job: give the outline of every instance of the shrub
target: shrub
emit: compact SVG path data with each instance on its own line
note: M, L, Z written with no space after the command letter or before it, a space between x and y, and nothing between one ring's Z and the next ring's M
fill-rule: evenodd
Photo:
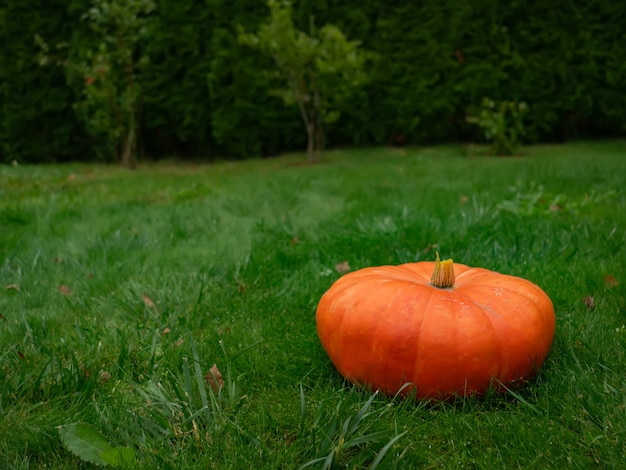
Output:
M365 79L364 70L366 55L359 47L359 41L351 41L335 26L327 24L317 30L311 17L308 34L295 28L291 4L273 0L269 0L270 18L262 24L257 33L247 33L240 27L239 41L251 47L258 49L274 60L278 77L283 83L283 87L269 90L273 94L280 97L287 106L297 105L306 129L308 141L307 154L309 162L317 161L326 141L325 126L337 120L341 114L335 104L350 95Z
M488 98L484 98L481 109L477 116L469 116L465 119L471 123L478 125L483 132L485 138L491 145L490 152L496 155L514 155L518 150L521 144L520 140L524 133L523 114L527 112L528 108L527 104L523 102L518 103L511 101L496 102Z

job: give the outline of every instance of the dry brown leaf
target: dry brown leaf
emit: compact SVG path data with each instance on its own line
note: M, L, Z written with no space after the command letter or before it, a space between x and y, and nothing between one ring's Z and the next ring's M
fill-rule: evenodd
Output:
M98 374L98 380L102 383L107 383L111 378L111 374L108 372L102 369L101 369Z
M300 239L299 238L298 236L295 236L291 239L290 244L293 245L294 245L298 243Z
M213 364L209 372L205 375L205 379L207 383L208 383L216 393L224 384L223 377L216 364Z
M585 304L589 310L593 310L595 307L594 297L592 296L585 296L583 300Z
M184 339L182 337L178 339L175 344L175 347L179 347L184 343Z
M464 195L462 195L461 194L460 199L461 204L465 204L467 203L469 199L468 200L468 196Z
M5 285L5 289L10 290L20 290L20 286L17 284L11 284L6 286Z
M165 335L169 334L171 331L171 329L167 327L166 327L162 330L162 334Z
M67 285L61 284L58 289L59 293L60 293L63 295L71 295L72 291Z
M608 274L604 276L604 280L605 286L609 288L618 286L620 284L619 283L612 275Z
M152 309L156 308L156 307L153 301L146 293L142 294L142 299L147 308L151 308Z
M198 426L195 420L192 420L192 426L193 430L194 438L196 442L200 441L201 437Z
M348 273L351 269L348 261L343 261L341 262L336 264L335 267L336 271L340 273L340 274L344 274Z

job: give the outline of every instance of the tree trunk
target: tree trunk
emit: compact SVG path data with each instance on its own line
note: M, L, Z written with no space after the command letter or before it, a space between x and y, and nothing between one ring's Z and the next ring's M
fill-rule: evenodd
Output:
M321 154L325 147L325 130L323 121L321 119L317 119L316 126L316 147L315 151L316 155L315 157L315 161L319 161Z
M122 158L121 158L123 166L131 169L135 169L137 165L136 151L136 147L135 142L136 142L135 131L135 120L133 115L130 120L128 134L123 144L122 154Z
M126 85L127 98L130 102L123 110L127 112L126 120L127 118L128 131L123 143L122 154L122 163L126 168L135 169L137 165L136 146L136 120L137 97L136 93L134 63L131 51L124 65L124 74ZM118 44L122 44L122 40L118 40Z
M306 126L307 132L307 162L312 163L316 161L315 147L316 133L315 128L314 121L309 121Z

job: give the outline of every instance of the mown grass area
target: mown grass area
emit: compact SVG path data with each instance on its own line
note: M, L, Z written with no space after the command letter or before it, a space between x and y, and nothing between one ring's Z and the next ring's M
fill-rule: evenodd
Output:
M522 158L468 158L456 147L330 151L321 165L301 165L302 155L238 163L146 165L133 172L106 165L0 166L0 466L11 468L91 468L64 447L56 427L78 422L94 425L113 445L133 448L136 460L130 468L297 468L310 462L312 468L510 468L623 468L626 436L626 141L529 147ZM315 334L315 309L320 296L340 276L335 266L346 261L351 269L434 259L436 250L455 261L528 278L546 290L556 307L557 329L553 348L538 378L512 395L492 395L446 403L418 403L387 398L346 384L331 365ZM217 392L205 378L215 363L225 383Z

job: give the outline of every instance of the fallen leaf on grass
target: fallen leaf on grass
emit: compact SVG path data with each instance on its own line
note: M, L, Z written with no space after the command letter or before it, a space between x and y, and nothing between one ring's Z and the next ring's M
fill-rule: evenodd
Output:
M595 307L594 297L590 296L586 296L583 300L585 304L589 310L593 310Z
M184 343L184 339L182 337L178 339L175 344L175 347L179 347Z
M608 274L604 276L604 280L605 286L609 288L618 286L620 284L619 283L612 275Z
M115 447L94 427L85 423L71 423L73 424L62 425L57 427L62 442L65 448L82 460L100 466L105 466L109 465L116 468L131 468L135 460L135 454L133 449L129 447Z
M63 295L71 295L72 292L71 289L66 285L63 284L59 286L58 291Z
M98 374L98 379L101 383L105 383L109 382L111 378L111 374L108 372L102 369L101 369Z
M467 203L469 199L468 200L468 196L464 195L461 195L460 198L460 202L461 204L465 204Z
M225 326L227 327L220 328L218 331L218 335L221 336L227 333L230 333L231 329L229 326Z
M343 261L341 262L336 264L335 267L336 271L340 273L340 274L344 274L348 273L351 269L348 261Z
M17 284L11 284L6 286L5 285L5 289L10 290L20 290L20 286Z
M156 308L156 307L153 301L146 293L142 294L142 299L147 308L151 308L152 309Z
M209 372L205 376L205 380L208 383L216 393L224 384L223 377L216 364L213 364Z

